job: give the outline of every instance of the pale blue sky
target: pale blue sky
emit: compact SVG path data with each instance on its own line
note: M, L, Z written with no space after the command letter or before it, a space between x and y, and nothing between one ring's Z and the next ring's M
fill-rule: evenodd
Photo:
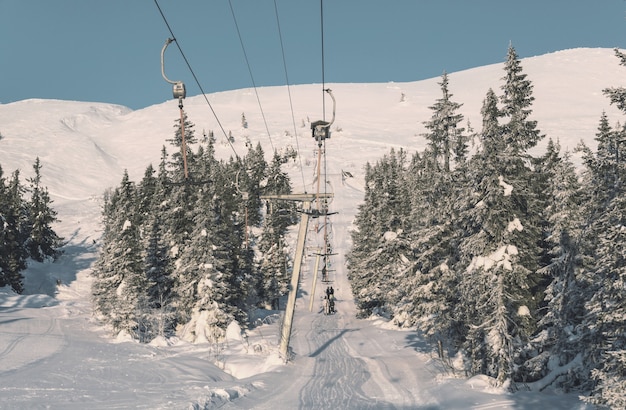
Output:
M443 71L452 72L503 61L510 41L522 58L575 47L626 47L626 0L324 0L324 18L325 82L405 82L440 76ZM0 0L0 104L31 98L43 98L114 103L137 109L171 99L171 87L162 79L160 69L160 50L170 34L153 0ZM157 0L205 92L211 92L251 87L252 83L230 8L232 4L256 86L286 84L274 5L278 10L290 84L322 83L320 0L226 0ZM170 79L185 81L189 96L200 93L176 46L172 43L166 53L166 73Z

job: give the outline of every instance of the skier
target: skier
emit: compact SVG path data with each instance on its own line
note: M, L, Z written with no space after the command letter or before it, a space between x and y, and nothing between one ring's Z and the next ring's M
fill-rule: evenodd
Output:
M325 315L329 315L330 313L330 302L328 296L326 296L324 297L323 306L323 310Z
M329 311L330 313L334 313L335 312L334 305L334 289L331 287L333 286L330 286L326 288L326 298L328 301L329 307Z

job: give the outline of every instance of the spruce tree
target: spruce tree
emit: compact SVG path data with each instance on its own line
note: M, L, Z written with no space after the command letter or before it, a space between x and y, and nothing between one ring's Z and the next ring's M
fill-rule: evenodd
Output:
M215 201L214 191L205 187L192 207L202 210L194 214L194 227L190 233L190 238L178 259L177 290L178 306L181 317L182 323L187 323L191 332L186 332L185 337L195 341L207 340L212 342L216 342L221 339L227 326L234 318L232 314L232 308L226 300L231 289L228 276L232 274L232 266L228 255L224 255L224 247L228 247L228 242L220 241L219 233L223 233L218 226L221 221L219 206Z
M492 90L488 93L483 106L482 148L468 166L474 189L465 195L471 202L464 206L459 223L464 230L460 243L460 263L457 269L459 273L461 298L459 317L469 333L464 344L473 362L471 368L486 372L502 383L514 378L517 365L516 353L527 341L534 329L534 315L537 305L532 295L537 291L538 245L541 237L542 205L537 198L532 170L528 166L528 149L534 146L541 137L534 121L529 120L533 98L531 84L525 77L514 49L510 46L505 67L506 75L503 87L502 110L497 107ZM472 311L471 306L481 306L481 311ZM493 289L485 294L485 289Z
M30 234L27 244L29 255L32 259L41 262L47 258L52 258L54 261L61 253L60 249L63 239L56 234L51 225L58 221L56 212L51 207L52 201L49 196L47 189L41 185L41 164L38 157L33 166L35 173L33 177L28 179L31 197L29 202Z
M586 180L596 184L593 194L598 200L595 204L587 207L588 228L584 234L591 238L597 238L594 244L587 245L585 249L584 275L593 294L586 304L586 313L583 320L583 328L588 331L583 341L587 348L584 355L584 362L593 367L591 374L593 385L588 401L599 406L611 408L623 408L626 404L623 393L626 386L626 343L624 337L626 333L626 273L624 256L626 251L626 199L622 182L626 176L624 156L626 137L626 129L618 125L615 130L611 130L604 114L597 135L598 142L597 153L594 157L587 148L586 163L590 177ZM624 88L610 88L605 90L612 103L616 104L621 111L626 112L625 95ZM616 50L621 65L626 65L626 55Z
M529 149L534 147L543 137L537 128L537 122L533 120L529 120L529 117L532 112L531 107L535 97L532 95L533 87L531 83L527 78L527 75L523 73L521 62L514 47L511 44L508 49L507 56L505 63L505 69L506 75L503 77L504 83L502 87L503 94L501 98L503 114L509 121L504 125L506 136L505 142L507 150L513 155L525 155Z
M406 174L406 160L404 150L397 153L392 149L389 154L384 156L374 167L366 165L365 188L365 201L359 208L355 222L357 228L352 234L354 245L348 256L349 267L349 277L361 315L370 315L374 310L382 309L390 313L395 309L395 304L406 296L402 291L407 289L397 286L408 272L406 267L408 250L405 228L408 223L410 207L410 198L405 180Z
M170 144L176 148L174 152L171 156L171 161L169 165L172 171L172 180L176 183L183 183L186 178L196 179L191 170L193 168L194 156L191 146L197 143L194 130L194 124L190 122L185 112L182 119L184 126L184 136L185 148L183 151L183 138L180 118L176 119L174 126L175 130L174 137L167 140ZM187 175L184 174L186 170Z
M95 280L92 289L96 310L112 328L116 332L124 331L133 336L141 338L141 326L143 311L146 307L147 301L145 295L147 284L142 256L140 236L140 228L137 222L137 200L136 187L125 172L120 185L105 201L105 207L103 215L105 226L105 230L103 234L103 250L97 262Z
M546 153L538 165L540 169L539 175L545 175L546 217L547 221L544 240L546 252L547 262L539 271L546 278L545 299L543 306L543 313L538 323L538 329L531 346L538 354L529 351L528 359L521 370L525 375L527 381L537 380L547 375L555 365L564 366L577 359L584 348L581 344L581 322L587 297L586 286L580 279L581 254L580 249L581 230L583 226L582 214L580 205L583 201L581 186L568 153L561 157L558 145L551 140L548 145ZM580 368L574 368L559 379L559 385L568 388L578 385L587 377Z
M144 266L146 285L145 305L142 310L143 317L141 333L143 340L150 340L157 336L165 336L171 334L175 327L175 314L172 302L173 291L172 264L166 239L165 222L162 215L163 205L166 201L168 191L163 178L163 168L156 177L154 168L150 165L146 170L144 177L138 188L138 217L141 221L142 243Z
M26 244L30 231L28 211L23 198L24 189L19 180L19 171L15 170L8 184L3 187L0 193L0 205L2 220L2 230L0 248L0 286L8 285L17 293L23 293L23 276L21 272L27 267L28 250ZM4 181L0 172L0 185L4 185Z
M290 255L285 236L288 228L296 222L296 213L295 204L290 201L269 199L268 201L262 227L262 232L259 244L259 250L262 255L259 266L262 277L259 292L262 304L277 310L279 298L287 293L289 280L288 273L291 267ZM267 184L264 188L264 195L290 194L292 192L289 176L280 168L285 162L285 158L275 152L268 170Z
M452 307L456 305L457 296L455 291L458 279L453 267L457 259L458 228L455 226L460 205L459 198L463 198L462 188L464 184L469 138L461 124L464 115L456 113L463 105L452 101L448 86L448 76L444 74L441 84L442 96L431 108L433 114L430 121L425 123L429 133L423 134L429 142L421 157L415 154L407 180L411 191L411 215L409 224L412 254L416 256L412 264L410 303L402 303L417 319L419 328L429 337L439 342L455 340L459 337ZM453 158L455 166L450 166Z
M451 101L452 95L449 90L449 83L447 73L443 73L440 84L442 93L442 97L436 100L435 104L429 108L433 111L431 119L423 124L430 131L423 135L429 142L430 153L432 154L436 164L441 167L445 172L449 172L451 168L450 166L451 158L453 152L457 154L456 160L460 162L464 162L467 151L464 142L467 138L463 135L465 128L458 126L463 120L463 115L456 112L462 107L462 104Z
M603 90L603 91L609 98L612 104L615 104L621 111L626 112L626 88L622 87L611 87ZM626 54L618 49L614 49L616 57L620 60L620 65L626 66Z

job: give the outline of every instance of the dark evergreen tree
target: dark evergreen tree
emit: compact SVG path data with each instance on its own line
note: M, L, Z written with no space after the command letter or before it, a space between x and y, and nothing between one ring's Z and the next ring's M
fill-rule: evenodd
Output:
M142 256L139 226L137 222L137 198L136 187L125 172L121 184L109 197L105 198L104 218L105 222L105 229L103 235L103 250L97 262L94 283L92 289L96 310L112 328L116 332L124 331L133 336L140 337L140 324L143 320L143 311L147 304L145 293L147 288L147 283Z
M168 193L165 170L162 166L157 177L151 164L146 170L144 177L138 189L138 217L141 221L142 242L145 274L147 284L145 303L142 307L142 317L140 333L142 339L148 341L157 336L167 336L173 332L176 322L176 317L172 302L173 292L172 264L170 259L168 245L165 239L166 235L165 227L167 226L162 216L162 208Z
M527 76L523 71L520 60L513 46L510 44L505 63L505 69L506 75L502 78L505 82L502 87L503 93L501 98L503 115L508 119L508 123L504 124L506 137L505 142L507 150L513 155L527 155L527 151L538 143L543 137L537 128L537 122L533 120L529 120L529 117L532 112L531 108L534 98L532 95L533 86Z
M419 326L428 336L438 340L450 340L455 326L451 308L455 305L456 274L452 268L457 259L458 237L456 222L459 206L458 198L463 196L458 192L464 185L465 164L467 159L469 137L465 135L465 129L460 126L464 116L457 112L463 105L452 101L452 95L449 91L447 74L444 73L441 84L442 96L431 108L433 114L430 121L425 123L429 133L423 134L429 142L421 157L415 155L407 181L411 191L411 204L410 233L412 252L415 256L413 264L413 289L410 293L411 305L409 309L412 315L418 318ZM450 163L453 158L455 165L454 170Z
M544 178L544 191L546 199L546 219L544 245L547 261L539 271L546 278L545 297L538 329L529 350L525 354L528 358L520 369L520 373L526 381L536 381L551 373L559 377L558 385L567 389L580 384L587 376L581 368L570 364L578 362L582 350L581 337L581 320L586 299L586 286L579 278L581 261L580 240L583 223L581 208L582 192L574 167L567 153L561 158L558 145L550 141L546 153L538 163L538 178ZM555 370L559 366L569 369L561 374Z
M265 215L262 227L263 229L259 243L259 250L262 255L259 266L262 276L259 292L261 303L273 309L278 309L279 298L287 293L289 280L288 273L291 269L290 254L285 237L288 227L297 222L295 203L289 201L270 199L267 203ZM280 168L287 160L276 152L268 169L267 183L264 188L264 195L291 194L291 185L289 176Z
M0 249L0 286L9 285L16 292L20 294L23 290L23 276L21 272L27 267L28 250L26 244L30 231L28 211L23 198L24 189L19 180L19 171L15 171L9 183L3 187L0 193L0 206L2 218L2 231ZM0 173L0 185L4 185L4 181Z
M254 253L251 245L255 240L245 222L245 209L242 209L239 193L236 184L236 169L240 169L241 165L234 166L233 162L226 164L220 160L218 168L219 172L215 173L215 185L217 193L215 232L216 240L223 248L216 249L224 261L224 265L229 267L225 280L229 291L222 300L232 308L232 312L236 320L244 327L247 322L247 303L253 304L255 300L255 278L253 270L253 261ZM252 192L260 192L256 187Z
M604 90L604 92L609 98L612 104L615 104L621 111L626 112L626 88L622 87L611 87ZM620 49L615 49L615 54L620 61L620 65L626 66L626 54L619 50Z
M433 156L434 160L434 164L441 167L446 172L450 171L450 163L452 154L455 153L457 162L463 162L467 154L467 138L464 134L465 128L458 126L463 120L463 115L456 112L463 106L451 100L453 95L449 92L448 83L448 77L445 72L440 83L442 93L442 97L436 101L434 105L429 108L434 112L430 120L424 123L425 127L430 131L423 136L429 141L429 151Z
M51 227L52 223L56 221L56 213L50 206L51 202L46 188L41 185L40 163L38 157L34 165L35 171L35 176L29 180L31 197L28 202L24 197L28 190L21 185L19 178L19 170L13 173L11 179L7 183L0 166L0 287L9 286L15 291L19 293L23 292L23 276L21 272L27 267L28 257L41 262L48 257L54 259L62 252L58 249L62 246L62 238L58 237Z
M224 232L218 224L222 223L219 207L215 200L215 191L205 186L193 207L203 211L194 214L194 228L191 232L189 243L181 250L181 254L178 260L177 289L178 306L182 323L187 323L189 331L184 336L193 340L207 340L215 343L223 336L226 326L234 319L233 308L228 299L232 281L229 276L234 274L232 263L227 249L230 244L226 239L220 236Z
M194 174L193 171L195 156L191 147L198 142L195 136L194 125L188 118L185 112L183 116L184 132L184 145L185 149L183 151L183 137L180 118L176 119L174 126L175 130L174 137L167 140L175 149L174 153L171 156L169 166L171 174L170 177L174 183L192 182L199 178ZM197 182L202 182L198 180Z
M626 176L624 156L626 137L626 130L618 125L615 130L611 130L605 115L603 114L597 136L598 144L596 156L591 155L590 150L585 150L585 162L589 171L588 183L595 201L587 206L588 227L583 234L587 238L597 238L594 244L585 243L584 276L593 294L586 304L586 313L581 327L586 330L586 336L582 342L586 347L584 354L584 363L593 368L591 373L593 385L591 394L587 401L599 406L610 408L623 408L626 404L624 393L626 386L626 343L624 337L626 333L626 262L624 258L626 242L626 198L622 182ZM623 88L609 88L604 91L619 109L626 113L625 97L626 93ZM621 65L626 65L626 55L616 50Z
M534 314L538 305L533 297L539 290L538 275L542 220L544 207L537 195L536 178L529 166L528 149L534 146L541 137L534 121L529 120L533 98L531 84L522 73L521 66L514 49L510 46L505 67L506 71L502 110L498 109L492 91L488 93L483 106L482 150L468 164L473 189L464 196L470 201L464 206L459 223L464 230L460 245L460 261L457 268L460 278L460 299L458 315L468 332L463 345L471 360L470 369L495 376L500 384L521 376L514 372L520 360L519 351L527 342L535 327ZM471 308L480 307L480 312Z
M261 222L261 216L260 211L262 207L260 198L262 181L266 179L268 165L264 157L264 152L259 142L254 149L248 141L247 145L249 151L243 161L243 167L237 171L237 182L239 185L238 189L247 194L247 199L241 202L247 210L247 222L249 226L259 226Z
M61 253L60 249L63 239L56 234L52 227L53 223L58 222L57 213L51 207L52 201L49 196L47 189L41 185L41 164L38 157L33 167L35 172L33 177L27 180L30 184L29 188L31 196L28 208L30 235L27 244L29 255L32 259L41 262L47 258L52 258L54 261Z
M356 230L352 232L354 246L348 255L349 269L348 275L361 315L369 315L375 310L385 310L389 313L394 309L394 305L406 296L402 291L407 289L396 286L409 271L405 265L409 262L406 255L409 251L404 228L408 224L410 205L410 200L405 179L406 153L401 150L398 154L393 150L385 156L373 167L366 164L365 187L365 203L360 206L355 220Z

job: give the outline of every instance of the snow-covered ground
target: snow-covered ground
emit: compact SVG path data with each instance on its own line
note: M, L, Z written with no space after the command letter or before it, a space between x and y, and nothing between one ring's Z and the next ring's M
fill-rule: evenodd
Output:
M138 182L149 163L158 164L161 147L172 137L179 113L176 100L134 111L109 104L47 100L28 100L0 106L0 162L5 176L19 168L23 179L31 175L35 157L41 158L44 185L49 189L61 221L54 227L68 242L63 256L55 263L31 263L27 272L25 295L16 295L5 289L0 289L0 408L108 409L234 408L282 409L300 408L491 409L584 409L576 395L550 391L522 391L512 394L494 388L485 377L468 378L443 366L431 349L415 332L395 329L381 319L357 319L343 259L350 246L349 230L363 194L363 166L394 148L404 148L411 153L424 147L422 122L430 118L429 106L441 95L437 79L407 83L363 84L330 84L337 101L337 117L331 139L327 141L327 190L334 193L331 237L334 253L331 277L336 293L338 314L327 317L319 313L323 285L319 282L313 298L313 311L309 311L315 258L310 251L305 261L291 342L295 359L285 365L277 356L280 312L260 312L244 338L234 325L223 344L190 344L177 340L155 340L150 346L112 337L92 318L90 302L91 267L96 258L101 228L99 221L102 192L120 182L124 168ZM523 60L523 69L534 85L534 116L543 132L571 151L581 139L592 145L601 112L606 111L612 124L624 119L600 92L607 86L626 86L626 72L610 49L574 49ZM292 118L286 86L258 89L270 136L266 131L253 89L239 90L207 96L225 130L235 137L234 151L245 156L244 140L261 141L269 159L272 149L299 148L302 159L288 165L295 191L314 192L315 148L308 122L323 119L321 85L291 86L294 114ZM480 108L488 87L499 93L504 72L501 64L449 74L453 100L464 104L461 111L478 132L481 125ZM183 101L198 136L213 129L218 141L218 154L225 158L234 154L203 96L194 96ZM307 245L313 250L321 241L311 228ZM326 120L330 120L330 100L326 97ZM164 83L164 100L170 96L169 86ZM241 128L242 113L250 127Z

